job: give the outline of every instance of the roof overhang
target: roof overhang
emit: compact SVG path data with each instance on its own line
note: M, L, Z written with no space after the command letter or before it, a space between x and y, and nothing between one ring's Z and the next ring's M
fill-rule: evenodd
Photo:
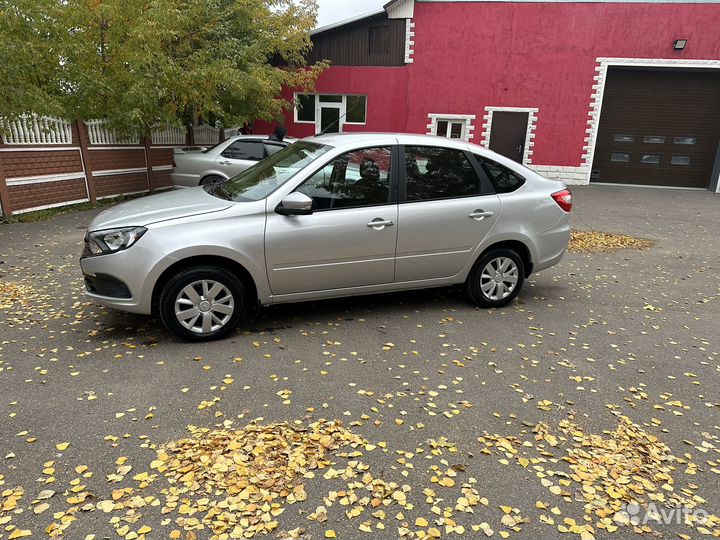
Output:
M311 31L310 34L313 35L321 33L330 30L356 22L367 18L376 16L385 13L385 9L381 9L366 13L360 15L317 28Z
M314 29L310 35L314 35L387 12L389 19L413 19L415 2L430 3L546 3L550 4L555 3L637 3L660 4L718 4L720 0L391 0L380 9Z

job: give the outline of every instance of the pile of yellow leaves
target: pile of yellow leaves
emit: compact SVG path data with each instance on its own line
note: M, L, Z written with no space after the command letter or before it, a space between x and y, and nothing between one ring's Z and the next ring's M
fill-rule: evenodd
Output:
M651 247L654 243L652 240L625 235L592 231L582 231L572 230L569 251L577 253L610 253L622 249L643 249Z
M4 310L26 305L29 299L36 295L34 288L33 287L10 281L0 281L0 309Z
M630 503L642 508L651 503L663 507L693 509L702 507L706 501L694 492L692 484L677 491L672 474L678 464L688 463L685 459L672 455L669 447L626 417L620 417L618 427L602 435L585 433L578 425L568 419L560 422L557 437L546 424L538 424L533 430L534 441L524 441L520 438L486 434L478 440L485 445L484 454L500 453L525 468L531 467L540 481L552 494L563 498L567 502L582 501L584 517L581 524L572 518L565 518L556 525L560 532L579 534L583 540L595 538L595 528L615 532L622 526L633 526L635 533L652 533L653 529L648 524L631 522L625 509ZM720 517L711 514L704 523L692 522L692 516L687 524L703 534L720 535ZM570 468L568 472L545 468L547 462L555 464L566 462ZM565 449L561 459L556 459L552 449L570 441L572 445ZM541 521L556 526L554 516L541 516ZM539 502L537 508L545 509L546 505ZM534 449L538 457L531 456Z
M331 463L330 454L346 446L357 447L366 444L362 438L345 429L340 422L320 420L305 427L283 423L262 425L254 424L235 430L212 430L189 427L193 436L162 446L151 466L168 479L173 486L165 490L166 502L163 514L176 510L181 515L175 522L186 530L201 529L207 526L217 535L228 533L230 538L249 538L257 534L272 532L278 525L276 519L284 510L284 505L306 500L307 496L302 479L314 477L313 470L328 467Z

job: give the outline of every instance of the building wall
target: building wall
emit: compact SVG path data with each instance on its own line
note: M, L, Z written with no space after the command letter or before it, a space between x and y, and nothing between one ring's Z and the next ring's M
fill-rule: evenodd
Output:
M589 174L586 151L592 137L588 123L591 104L597 107L598 82L602 75L598 58L689 59L720 59L720 41L717 37L720 9L719 4L615 3L521 2L414 2L412 62L401 67L387 68L334 66L321 75L317 83L318 93L366 93L368 97L368 115L366 126L347 126L345 130L427 132L430 114L442 114L475 116L472 142L481 143L489 108L506 107L536 109L531 165L546 174L563 175L571 181L583 181ZM291 112L285 123L291 135L305 136L316 129L310 124L293 124ZM689 39L685 51L673 51L672 42L679 38Z
M318 92L332 94L364 94L368 96L366 125L346 125L343 130L347 132L360 131L402 131L406 129L408 108L407 92L409 72L405 67L359 67L337 66L322 73L317 83ZM285 120L285 125L289 135L300 138L316 134L316 126L312 123L295 123L293 111L289 111ZM253 125L253 134L272 133L275 123L256 121ZM283 93L284 99L293 100L293 91L287 88Z
M717 38L717 25L720 20L720 6L708 4L568 3L415 3L415 56L410 69L408 131L424 132L428 112L441 112L483 115L485 106L532 107L538 109L532 162L537 165L580 166L585 142L589 107L598 57L720 59L720 42ZM672 44L676 38L688 38L686 51L673 51Z

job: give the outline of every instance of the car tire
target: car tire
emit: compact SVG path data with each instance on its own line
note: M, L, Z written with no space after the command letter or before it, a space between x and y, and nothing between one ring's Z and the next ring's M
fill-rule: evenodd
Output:
M215 184L224 181L225 179L224 177L217 175L211 175L204 177L200 182L200 186L205 186Z
M188 269L180 272L171 278L163 288L159 301L159 312L164 325L173 333L186 341L208 341L225 337L233 331L245 314L247 303L247 297L243 284L234 274L223 268L212 266L202 266Z
M466 292L473 303L484 308L498 308L507 305L518 295L524 282L525 272L522 259L515 251L505 248L491 250L480 257L473 267L466 282Z

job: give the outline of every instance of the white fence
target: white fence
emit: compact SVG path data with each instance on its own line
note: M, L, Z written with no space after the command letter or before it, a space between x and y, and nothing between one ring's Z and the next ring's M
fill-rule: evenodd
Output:
M193 138L194 144L210 144L214 145L219 142L220 130L217 128L212 127L208 125L193 126Z
M140 144L140 136L136 133L122 133L108 127L106 120L91 120L86 123L89 136L90 144Z
M224 140L226 140L231 137L240 134L240 131L242 126L235 126L237 127L225 128L224 131Z
M183 127L172 126L164 128L154 128L151 135L153 144L186 144L186 129Z
M3 139L6 144L16 144L20 145L31 144L57 145L72 144L72 123L63 119L51 117L30 115L24 115L12 121L0 119L1 126L6 133Z

